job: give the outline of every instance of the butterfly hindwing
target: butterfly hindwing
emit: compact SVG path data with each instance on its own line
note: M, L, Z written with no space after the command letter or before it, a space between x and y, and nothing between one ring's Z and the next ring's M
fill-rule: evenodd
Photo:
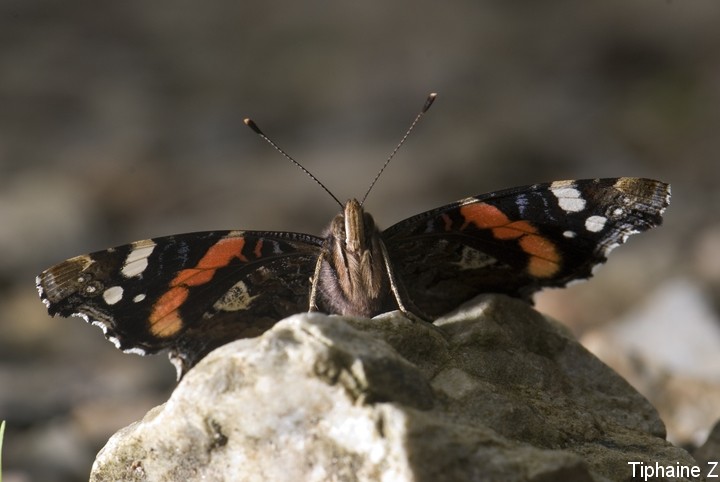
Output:
M661 216L669 201L669 185L657 181L634 178L612 178L574 181L560 181L517 188L476 196L414 216L398 223L382 233L398 281L405 294L427 317L436 317L483 292L503 293L528 299L532 293L544 287L565 285L572 280L591 277L593 267L604 262L609 251L626 240L629 235L646 230L661 223Z
M144 354L168 348L181 373L214 348L235 339L258 335L282 318L308 309L310 280L323 240L313 236L295 233L239 231L211 231L155 238L72 258L41 273L37 280L38 290L50 313L65 316L76 315L102 327L106 336L122 350Z

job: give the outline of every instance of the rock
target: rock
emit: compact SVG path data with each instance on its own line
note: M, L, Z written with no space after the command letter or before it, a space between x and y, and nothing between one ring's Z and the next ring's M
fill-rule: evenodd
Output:
M718 420L711 430L704 444L698 448L693 453L694 457L701 466L714 468L713 472L719 476L720 476L720 420Z
M560 481L630 480L630 460L663 465L695 465L691 455L664 440L664 426L653 407L621 378L583 348L561 325L546 319L523 302L502 296L483 296L431 325L411 322L395 312L370 320L311 314L295 315L280 322L259 338L236 341L213 352L187 374L166 403L150 411L144 419L116 433L97 456L91 481L141 480L296 480L471 481L475 480Z
M679 445L699 445L706 439L709 429L720 415L720 320L700 285L688 279L672 279L665 282L640 305L615 323L603 326L584 335L581 340L588 349L621 375L652 402L667 426L669 440Z

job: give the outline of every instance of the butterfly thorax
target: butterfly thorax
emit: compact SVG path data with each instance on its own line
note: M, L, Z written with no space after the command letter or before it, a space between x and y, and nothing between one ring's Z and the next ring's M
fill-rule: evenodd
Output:
M371 215L365 212L357 200L351 199L345 204L343 213L336 215L326 233L324 260L319 282L323 296L322 302L328 312L351 316L370 317L382 312L389 290L389 282L386 270L380 233Z

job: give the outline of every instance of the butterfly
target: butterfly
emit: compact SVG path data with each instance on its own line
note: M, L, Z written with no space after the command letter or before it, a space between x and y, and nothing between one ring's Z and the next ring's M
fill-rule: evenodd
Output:
M180 377L212 350L235 339L258 336L285 317L308 310L349 316L370 317L396 309L414 319L430 321L482 293L500 293L530 301L534 292L546 287L562 287L571 281L590 277L594 268L605 261L608 253L631 235L659 225L670 198L670 185L650 179L622 177L551 182L497 191L467 198L405 219L381 231L359 200L348 200L321 236L289 232L251 231L208 231L154 238L71 258L42 272L36 279L39 294L51 315L78 316L101 327L107 338L123 351L146 355L167 349Z

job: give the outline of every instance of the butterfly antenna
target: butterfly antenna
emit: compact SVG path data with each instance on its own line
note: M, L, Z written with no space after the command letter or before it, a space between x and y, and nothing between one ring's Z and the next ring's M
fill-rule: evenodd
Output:
M407 139L414 128L433 103L438 94L432 92L427 98L421 111L417 115L398 144L391 153L371 183L360 203L362 206L370 192L382 174L385 169L403 144Z
M245 118L243 122L257 134L272 146L276 150L299 168L326 191L342 209L344 206L332 192L315 176L301 164L293 158L282 149L263 132L251 118Z

